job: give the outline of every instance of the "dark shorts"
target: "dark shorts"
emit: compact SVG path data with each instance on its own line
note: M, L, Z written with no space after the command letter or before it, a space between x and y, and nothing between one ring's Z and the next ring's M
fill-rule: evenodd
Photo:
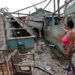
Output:
M74 51L75 49L75 44L72 44L72 48L71 51ZM63 46L64 50L66 50L68 46Z
M71 58L72 58L72 57L75 52L75 44L72 44L72 48L69 53L68 57ZM64 50L67 50L67 47L69 46L63 46Z

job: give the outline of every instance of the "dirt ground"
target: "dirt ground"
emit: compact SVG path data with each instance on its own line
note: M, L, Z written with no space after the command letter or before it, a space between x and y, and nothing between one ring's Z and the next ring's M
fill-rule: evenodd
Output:
M44 70L45 70L50 73L54 75L66 75L66 71L63 70L64 66L64 65L61 64L59 60L51 58L55 55L51 52L51 51L49 47L43 42L39 41L38 46L36 43L35 46L34 52L35 54L35 66L36 66L43 69ZM35 68L34 71L34 75L51 75L47 73L42 71L37 68Z

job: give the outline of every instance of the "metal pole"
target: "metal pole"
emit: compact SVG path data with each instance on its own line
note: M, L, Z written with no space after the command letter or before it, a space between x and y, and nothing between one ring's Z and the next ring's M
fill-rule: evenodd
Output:
M29 25L30 17L30 11L29 11L28 22L27 20L27 25Z
M53 22L53 25L55 25L55 19L53 14L52 18ZM54 13L55 11L55 0L54 1Z
M18 13L18 20L20 18L19 15L19 10ZM20 24L20 19L19 22Z
M60 0L58 0L58 13L59 25L60 23L60 7L59 9L60 5Z
M55 11L55 0L54 1L54 13Z
M65 2L65 10L67 7L67 0Z
M71 0L66 3L66 4L62 5L59 9L63 9L61 8L65 7L65 6L67 3L67 5L74 0ZM57 10L52 14L54 14L59 11Z
M18 12L18 18L19 16L19 10Z

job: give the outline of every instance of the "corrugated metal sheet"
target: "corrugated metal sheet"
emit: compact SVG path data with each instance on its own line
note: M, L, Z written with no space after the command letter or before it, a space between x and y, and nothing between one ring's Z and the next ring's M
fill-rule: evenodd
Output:
M5 37L4 32L3 21L0 13L0 49L3 49L3 45L5 45Z
M65 52L63 48L61 43L62 39L62 38L64 35L65 34L63 30L61 30L59 26L44 26L44 36L46 40L50 43L55 45L58 51L64 54Z
M73 4L67 8L65 9L64 14L66 16L71 14L75 12L75 3Z

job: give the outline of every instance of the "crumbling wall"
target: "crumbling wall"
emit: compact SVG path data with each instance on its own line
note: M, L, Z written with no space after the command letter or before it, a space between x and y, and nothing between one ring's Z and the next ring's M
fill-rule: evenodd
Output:
M4 31L3 22L1 14L0 15L0 49L4 49L5 47L5 38Z

